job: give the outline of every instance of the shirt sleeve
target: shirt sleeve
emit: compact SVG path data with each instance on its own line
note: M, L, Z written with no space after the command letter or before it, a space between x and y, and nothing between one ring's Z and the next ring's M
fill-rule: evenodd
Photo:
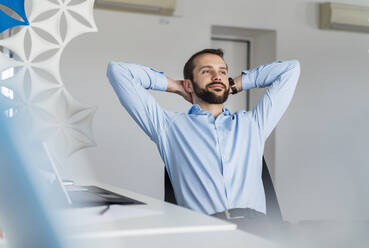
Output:
M146 134L156 143L159 141L161 132L165 127L168 122L168 112L161 108L152 95L147 91L150 89L155 90L166 91L168 83L167 79L161 72L149 67L129 63L109 62L107 70L107 76L121 103L135 121Z
M251 111L252 117L258 124L263 140L266 140L286 110L293 96L298 80L300 73L300 63L296 60L291 60L283 62L278 61L267 65L263 65L250 71L242 71L242 86L243 90L268 87L266 91L257 104L256 108Z

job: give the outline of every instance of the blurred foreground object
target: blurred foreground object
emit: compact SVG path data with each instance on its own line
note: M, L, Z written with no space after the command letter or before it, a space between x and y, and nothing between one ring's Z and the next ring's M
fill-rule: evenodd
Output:
M92 128L92 123L96 108L87 106L79 101L66 89L60 70L61 59L66 47L75 39L83 34L97 31L93 15L94 0L67 0L63 1L33 0L26 1L24 6L24 0L0 0L0 5L12 7L13 13L17 13L25 19L27 15L29 25L13 28L0 34L0 93L7 96L12 102L4 111L8 111L8 116L14 116L25 111L30 115L28 126L30 134L48 143L50 150L56 150L55 155L61 164L74 153L82 149L95 146ZM0 7L0 29L2 22L1 15L2 11ZM5 107L0 106L0 110Z
M7 248L16 248L63 247L62 242L60 229L56 225L56 220L52 215L52 208L50 204L56 196L46 199L43 194L45 185L37 183L36 170L39 161L37 161L37 149L33 146L31 147L24 134L24 126L19 124L18 119L10 119L1 113L0 118L0 215L2 232L6 233L6 238ZM2 104L0 97L0 105ZM28 124L22 121L23 124Z

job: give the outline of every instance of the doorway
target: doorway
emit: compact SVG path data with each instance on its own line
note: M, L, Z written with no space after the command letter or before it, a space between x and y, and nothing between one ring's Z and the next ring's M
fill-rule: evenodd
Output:
M211 41L211 47L215 49L221 48L224 52L224 59L227 63L229 72L229 76L233 78L241 74L242 71L246 69L250 69L250 41L246 39L236 39L216 37L212 37ZM249 90L243 91L235 95L230 95L225 105L233 113L239 110L250 110L250 94Z
M211 47L216 49L221 48L224 52L224 58L229 68L229 77L236 77L240 75L242 71L251 69L263 64L267 64L276 60L276 32L272 30L252 29L236 27L218 26L211 26ZM266 89L252 89L250 90L241 92L235 95L231 95L225 105L233 113L239 110L245 110L249 111L255 107L260 98L264 93ZM275 132L274 130L265 143L264 156L267 162L272 179L275 181Z

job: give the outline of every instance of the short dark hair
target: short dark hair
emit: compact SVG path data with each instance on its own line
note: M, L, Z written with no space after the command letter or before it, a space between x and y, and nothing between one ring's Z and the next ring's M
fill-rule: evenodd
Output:
M223 57L224 53L222 49L204 49L192 55L190 58L186 63L183 70L184 79L188 79L192 81L193 81L193 71L195 67L194 61L196 57L197 57L204 54L213 54L217 55L223 59Z

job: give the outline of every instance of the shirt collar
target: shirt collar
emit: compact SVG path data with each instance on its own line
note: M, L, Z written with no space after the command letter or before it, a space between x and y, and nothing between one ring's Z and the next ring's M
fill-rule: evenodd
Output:
M189 110L188 109L188 114L205 115L212 114L202 109L201 108L198 104L193 104ZM227 115L231 115L231 113L228 108L224 107L223 110L222 114Z

